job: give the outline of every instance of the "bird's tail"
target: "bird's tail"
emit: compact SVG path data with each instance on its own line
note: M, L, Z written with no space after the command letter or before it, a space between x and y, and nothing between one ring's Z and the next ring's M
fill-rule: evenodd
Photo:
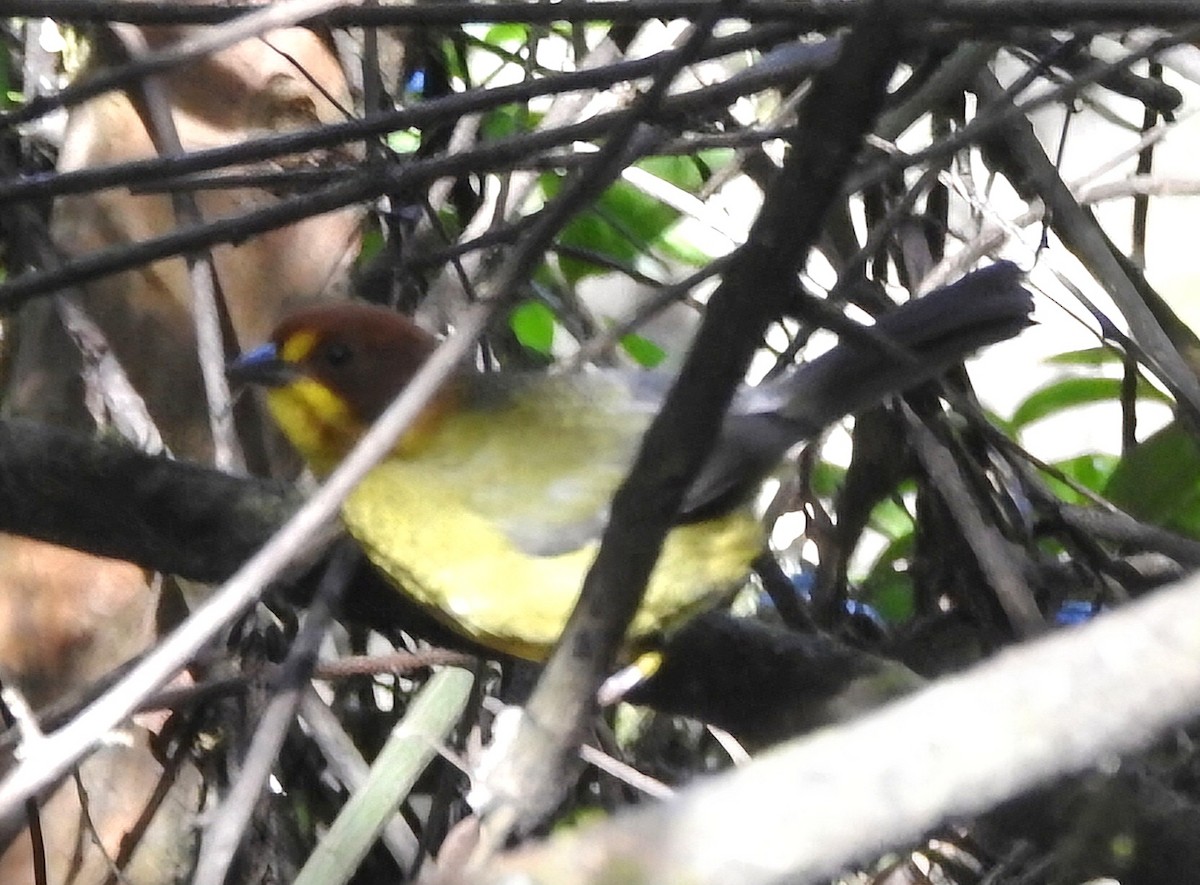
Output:
M1009 339L1031 324L1032 296L1021 284L1021 271L1012 262L999 262L907 303L880 317L873 326L873 337L883 335L905 354L868 340L843 341L818 358L738 395L723 428L720 442L686 498L683 514L688 519L701 518L734 494L756 486L793 445L815 435L839 419L938 376L981 347Z
M889 394L898 393L942 374L978 349L1013 337L1031 324L1032 296L1021 284L1021 271L1012 262L1000 262L972 273L949 285L906 303L879 318L872 328L914 357L904 360L867 341L843 341L820 357L771 382L771 394L780 401L773 411L794 424L799 439L817 432L842 417L874 404Z

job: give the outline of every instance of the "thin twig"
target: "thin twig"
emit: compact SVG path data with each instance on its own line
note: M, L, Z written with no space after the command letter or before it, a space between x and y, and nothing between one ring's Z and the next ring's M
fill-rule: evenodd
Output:
M182 158L152 158L81 170L0 181L0 201L40 199L108 187L133 186L155 180L322 148L328 148L406 128L427 128L459 117L546 95L609 87L616 83L649 76L661 65L665 52L645 57L509 85L473 90L426 101L402 109L368 115L362 119L250 139L236 145L194 151ZM701 58L713 58L743 51L761 44L783 39L792 32L776 26L766 26L711 40ZM738 84L743 84L731 98L769 87L780 75L796 76L800 71L763 70L761 77L751 69L739 75ZM604 122L590 138L604 133L612 117L600 115ZM692 90L696 94L709 94L704 90Z
M223 367L233 354L226 351L233 339L232 322L220 286L211 249L185 254L191 311L196 337L196 353L202 377L213 449L213 462L216 467L231 472L244 472L246 465L234 423L231 392ZM132 96L152 142L160 155L174 158L183 155L185 151L175 124L169 92L161 76L153 75L142 80ZM115 25L112 30L134 66L151 53L145 35L128 25ZM193 192L182 190L173 193L171 201L177 221L188 226L201 226L205 221Z
M359 554L353 547L344 544L336 550L327 567L286 659L280 669L276 690L256 719L256 727L237 779L204 833L192 881L193 885L222 885L277 759L285 737L294 720L317 657L320 645L332 620L333 612L350 578Z

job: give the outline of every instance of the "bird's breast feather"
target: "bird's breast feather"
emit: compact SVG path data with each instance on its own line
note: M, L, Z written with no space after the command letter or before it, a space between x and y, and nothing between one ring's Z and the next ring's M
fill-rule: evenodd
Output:
M595 537L569 550L549 555L529 554L492 520L471 507L458 493L398 460L381 464L349 498L343 510L344 522L375 564L400 587L462 634L482 643L525 658L542 659L560 635L599 546ZM712 520L678 527L670 533L648 587L646 599L630 630L637 637L665 629L712 604L740 583L763 542L760 522L743 508Z
M378 567L419 601L469 637L520 656L540 658L559 636L595 555L613 494L627 471L652 413L630 402L620 379L601 377L589 380L543 377L515 387L468 389L467 407L446 418L417 455L392 458L377 466L345 503L344 521ZM674 529L669 536L632 633L639 635L657 630L712 602L740 581L763 542L760 524L746 509Z

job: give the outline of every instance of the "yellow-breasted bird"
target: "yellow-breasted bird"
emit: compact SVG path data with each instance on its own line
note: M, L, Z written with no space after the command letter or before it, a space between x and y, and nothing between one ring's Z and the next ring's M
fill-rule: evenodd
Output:
M596 551L612 497L672 379L654 371L601 370L569 375L463 371L447 383L388 457L368 474L344 505L343 521L377 568L443 622L480 645L538 661L547 655L565 624ZM979 347L1009 338L1027 325L1032 304L1015 265L999 263L886 314L873 326L916 357L901 361L870 342L842 342L821 357L738 394L726 418L716 450L687 495L677 526L670 532L630 632L630 641L652 635L721 600L743 581L765 538L751 507L752 493L792 446L845 415L941 373ZM364 303L347 303L301 310L283 321L267 344L245 354L230 366L231 381L263 384L274 419L318 475L329 473L416 372L435 347L437 341L400 314Z

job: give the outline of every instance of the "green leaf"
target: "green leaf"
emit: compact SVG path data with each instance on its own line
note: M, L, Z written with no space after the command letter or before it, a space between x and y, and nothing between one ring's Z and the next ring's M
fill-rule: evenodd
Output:
M388 147L395 152L403 154L415 153L420 146L421 140L420 131L415 129L405 129L391 132L386 137Z
M562 231L559 238L560 243L605 256L620 265L634 265L640 251L634 243L594 213L588 212L573 219ZM559 265L565 278L571 285L586 277L608 272L610 268L573 255L559 254Z
M456 38L445 38L437 42L438 55L445 67L446 73L450 78L461 81L465 84L469 84L471 80L465 65L465 59L464 54L456 43Z
M645 368L653 368L659 365L666 357L666 351L654 342L642 336L630 333L622 337L620 343L623 350L641 366Z
M608 188L594 204L594 209L577 215L560 233L559 243L606 256L618 264L635 265L638 257L649 247L657 243L663 234L678 217L676 211L625 182L619 181ZM570 256L561 256L559 264L568 281L574 283L587 276L607 272L607 268ZM561 190L562 178L555 174L542 175L540 182L547 199L551 199Z
M357 260L358 267L364 267L381 252L386 242L383 233L378 226L366 226L362 235L360 250Z
M697 247L695 243L677 226L672 226L659 238L657 245L668 255L676 260L693 267L704 267L714 259L714 255Z
M15 106L21 95L12 90L9 77L10 55L8 48L4 43L0 42L0 108L6 109Z
M702 266L712 260L712 256L695 247L676 227L681 213L627 182L618 180L606 190L594 205L594 210L581 213L564 228L559 237L559 243L606 256L619 265L636 265L637 259L651 247L661 250L670 257L693 266ZM687 192L695 192L704 184L706 174L694 157L685 156L647 158L638 163L639 167ZM568 282L574 283L590 275L607 272L607 268L574 256L562 256L558 262ZM541 184L547 199L553 198L562 187L562 176L548 173L541 178ZM705 160L718 164L726 162L731 154L711 151Z
M528 26L520 23L500 23L489 28L484 37L484 42L500 46L509 50L522 46L528 41L529 35Z
M907 558L912 552L914 537L911 533L894 541L880 554L867 577L861 583L856 597L874 607L888 623L902 622L912 617L915 609L912 580L906 567L899 567L897 563Z
M694 193L703 185L704 179L699 167L694 159L685 155L651 157L638 161L637 166L657 177L689 193Z
M872 606L887 623L902 623L911 619L915 611L912 580L905 571L888 570L880 576L871 589L870 598L862 600Z
M1136 518L1196 536L1200 528L1200 445L1178 422L1174 422L1151 436L1132 451L1117 466L1104 489L1104 496Z
M1121 460L1118 456L1106 453L1088 453L1054 463L1052 466L1079 485L1098 493L1104 490ZM1074 504L1088 504L1088 500L1073 488L1054 477L1048 477L1051 489L1061 500Z
M892 540L899 539L911 534L913 530L913 522L911 514L902 506L893 500L888 499L881 502L873 508L869 522L870 526L884 536Z
M509 105L486 113L480 130L487 139L496 139L510 136L534 127L540 122L543 114L529 110L527 107ZM557 178L556 173L549 173L542 178L544 189L546 178Z
M1056 381L1037 390L1022 402L1015 411L1011 420L1013 430L1019 430L1039 420L1072 407L1108 400L1121 398L1122 384L1121 379L1098 377L1075 377ZM1136 390L1139 398L1169 403L1170 399L1147 381L1139 377Z
M808 478L811 489L816 495L828 498L835 494L844 482L846 472L845 468L820 459L813 466Z
M542 302L526 301L513 308L509 318L510 325L519 342L524 346L543 355L550 355L554 335L555 319L554 313Z
M598 202L599 207L613 217L630 235L638 237L640 243L653 243L679 216L677 210L662 203L627 182L619 181L608 188Z
M737 153L733 148L706 148L697 152L695 157L702 176L706 180L715 172L720 170L736 159Z

